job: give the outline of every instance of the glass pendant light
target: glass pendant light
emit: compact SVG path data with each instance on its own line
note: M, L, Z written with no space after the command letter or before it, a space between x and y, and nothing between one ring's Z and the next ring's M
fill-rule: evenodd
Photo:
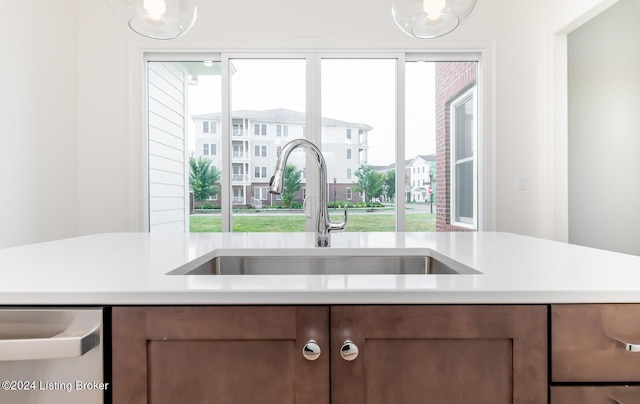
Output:
M186 33L193 25L197 16L197 9L195 4L195 0L107 0L115 14L135 32L146 37L157 39L174 39Z
M475 6L476 0L392 0L392 14L395 21L399 28L409 35L419 38L435 38L447 34L455 29L463 19L467 17Z

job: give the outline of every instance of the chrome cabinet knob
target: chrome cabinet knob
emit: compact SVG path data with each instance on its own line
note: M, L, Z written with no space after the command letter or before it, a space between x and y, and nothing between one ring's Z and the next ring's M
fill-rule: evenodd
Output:
M344 360L348 361L352 361L357 358L358 354L359 354L359 350L356 344L355 344L350 340L346 340L340 349L340 355Z
M321 351L320 347L316 342L315 340L309 340L304 346L302 350L303 355L307 360L312 361L318 359L321 353Z

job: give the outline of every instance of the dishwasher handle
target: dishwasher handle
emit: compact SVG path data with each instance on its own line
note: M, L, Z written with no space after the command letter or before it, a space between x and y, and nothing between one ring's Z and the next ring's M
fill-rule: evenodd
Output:
M100 344L100 325L94 324L90 327L73 324L71 324L66 330L58 334L48 338L1 339L0 340L0 361L14 361L76 358L83 355Z

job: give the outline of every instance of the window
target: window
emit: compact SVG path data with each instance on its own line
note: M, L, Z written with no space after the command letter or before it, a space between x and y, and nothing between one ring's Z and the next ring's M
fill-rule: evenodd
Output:
M233 135L236 136L240 136L244 135L244 128L242 124L243 123L238 123L234 122L233 125Z
M276 135L279 137L283 136L286 137L288 136L288 125L280 125L280 124L276 126Z
M446 231L457 226L472 230L483 220L478 217L479 173L482 162L476 151L482 147L477 115L483 87L477 76L480 54L446 54L446 61L438 61L439 54L380 51L328 52L310 50L295 55L295 51L254 53L220 52L215 67L208 75L201 62L165 62L176 54L155 55L157 62L149 62L149 69L156 69L147 78L154 91L147 91L146 132L149 136L148 156L149 176L148 190L162 190L164 163L172 162L173 190L189 192L185 169L190 152L196 157L207 156L219 166L216 194L221 194L218 213L223 231L245 228L241 203L248 207L253 196L263 197L262 190L288 138L307 138L320 147L326 160L329 189L343 190L341 198L382 201L386 206L377 216L389 215L389 231L427 231L424 224ZM316 194L316 175L305 176L305 164L312 160L303 148L297 148L286 161L300 172L300 188L294 194L292 207L301 203L302 188L309 186L309 196ZM159 108L161 100L153 97L169 90L158 78L167 73L164 81L190 69L199 74L197 83L186 82L178 88L171 111ZM365 168L385 184L379 189L358 191ZM473 72L460 88L454 76L444 73L462 67ZM149 191L149 218L161 210L160 199ZM206 80L213 83L200 98L208 101L198 106L192 97ZM267 194L262 206L281 205L278 197ZM431 210L409 203L428 200L435 205ZM303 219L304 225L298 231L313 228L313 219ZM429 181L427 163L438 180ZM183 225L189 221L188 208L177 207L185 212ZM446 172L436 173L435 167L448 167ZM216 150L219 143L232 150ZM433 194L426 195L426 187L433 188ZM195 54L182 54L194 61ZM449 227L439 228L441 220ZM398 144L405 150L395 150Z
M203 121L202 123L203 133L208 133L215 134L216 132L216 122L214 121Z
M266 166L258 166L254 167L254 177L257 178L267 178L267 173L268 171Z
M267 157L267 146L265 145L255 145L254 148L254 156L257 157Z
M259 135L266 136L267 132L267 128L266 124L255 124L254 127L254 135L259 136Z
M268 192L267 187L254 187L253 190L253 196L255 199L262 200L267 200L267 198Z
M232 157L234 158L238 158L242 159L245 158L245 154L244 143L242 142L233 142L232 147ZM248 154L248 149L247 152Z
M233 198L232 202L235 204L243 204L246 202L244 196L244 188L238 187L234 187L233 190Z
M475 90L471 89L463 94L452 102L450 107L451 137L451 155L452 167L450 180L453 185L452 212L451 222L464 226L474 227L476 214L475 194L476 190L475 183L476 172L475 145L475 117L476 113L475 98Z

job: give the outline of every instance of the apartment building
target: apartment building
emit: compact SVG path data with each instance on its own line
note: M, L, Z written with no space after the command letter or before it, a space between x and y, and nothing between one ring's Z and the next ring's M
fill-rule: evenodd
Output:
M407 202L428 202L435 201L436 155L433 154L429 155L418 155L405 163L405 171Z
M283 146L292 139L306 137L306 121L304 113L282 108L258 111L254 110L240 110L232 112L231 127L231 162L232 204L237 207L267 207L282 204L281 197L268 193L268 184ZM348 122L322 117L321 127L322 141L321 149L327 163L328 193L329 200L356 202L361 201L361 195L355 191L355 173L361 165L368 164L368 137L372 127L366 124ZM191 116L195 126L195 155L208 158L217 169L222 170L222 133L220 112ZM301 203L306 196L306 164L305 153L297 150L291 154L288 163L293 164L302 171L301 188L294 199ZM220 203L217 195L211 202L215 205Z

